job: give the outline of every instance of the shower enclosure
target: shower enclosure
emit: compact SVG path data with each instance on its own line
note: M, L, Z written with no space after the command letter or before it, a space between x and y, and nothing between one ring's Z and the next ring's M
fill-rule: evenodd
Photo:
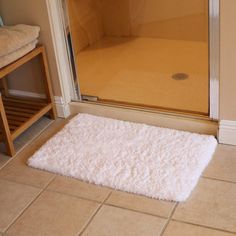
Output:
M165 110L205 116L210 116L210 109L211 75L216 79L217 73L210 62L210 55L216 51L211 52L211 34L209 27L215 21L210 22L210 9L214 9L211 5L215 0L82 0L66 0L64 7L65 13L68 17L66 27L71 50L73 69L80 99L86 101L133 107L140 107L147 109Z

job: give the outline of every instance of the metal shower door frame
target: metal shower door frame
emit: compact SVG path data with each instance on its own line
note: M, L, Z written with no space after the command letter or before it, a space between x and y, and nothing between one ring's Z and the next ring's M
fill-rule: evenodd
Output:
M214 120L219 120L219 98L220 80L219 76L220 56L220 0L209 0L209 117ZM71 89L72 98L75 97L75 90L77 91L77 95L78 101L82 101L81 96L81 92L79 86L79 79L78 81L79 73L77 67L76 69L77 81L75 81L75 78L69 80L73 80L67 82L72 84L73 89ZM68 40L66 37L65 40L67 43L67 49L69 54L71 53L68 44ZM77 88L74 87L77 82ZM57 0L61 2L63 0Z
M209 108L210 106L209 114L210 118L217 120L219 119L219 103L220 75L220 68L219 70L220 64L220 0L209 0L209 55L210 55L209 59L210 75L209 74L210 80L210 84L209 88L210 94Z

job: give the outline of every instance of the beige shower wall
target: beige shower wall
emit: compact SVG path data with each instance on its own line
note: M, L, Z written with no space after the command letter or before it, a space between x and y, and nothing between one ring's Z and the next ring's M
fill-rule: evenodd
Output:
M48 55L50 72L52 80L54 93L57 97L61 95L60 85L59 82L55 56L53 48L53 44L50 29L49 20L47 12L46 1L44 0L0 0L0 15L2 15L6 24L10 25L22 23L27 24L34 25L38 25L41 27L40 42L46 46L47 54ZM14 72L9 78L9 85L11 89L27 91L38 93L43 93L43 86L41 80L41 76L39 64L37 59L32 62L26 65L20 69Z
M70 28L73 40L74 51L76 54L84 48L94 43L98 40L102 38L104 34L103 27L102 18L102 14L100 0L68 0L68 9L70 17Z
M76 54L87 46L92 44L104 36L127 36L152 37L181 40L206 41L208 40L208 0L165 0L165 5L162 0L77 0L67 0L68 4L71 30L74 41L75 52Z
M208 0L164 0L166 1L160 0L100 0L103 18L104 32L106 36L128 36L151 37L182 40L207 41L208 37Z

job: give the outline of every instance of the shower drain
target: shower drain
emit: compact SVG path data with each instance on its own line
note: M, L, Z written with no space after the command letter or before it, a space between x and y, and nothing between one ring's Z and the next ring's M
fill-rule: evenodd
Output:
M177 73L172 75L172 79L177 80L185 80L189 78L189 75L185 73Z

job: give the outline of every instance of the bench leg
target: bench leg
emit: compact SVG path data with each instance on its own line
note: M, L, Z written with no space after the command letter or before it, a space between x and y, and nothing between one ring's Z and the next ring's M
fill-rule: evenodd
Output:
M41 64L43 75L43 80L46 94L48 103L50 103L52 104L52 108L50 112L49 113L51 119L56 119L57 116L54 101L54 97L53 95L51 83L49 71L47 59L45 50L43 47L43 50L41 54L40 55Z
M5 140L7 150L7 154L10 156L14 156L15 154L15 149L13 143L12 137L10 131L7 119L4 107L1 94L0 95L0 122L2 129L3 137Z
M5 78L2 78L2 82L4 95L5 97L9 97L9 92L7 80L7 77L3 77Z

